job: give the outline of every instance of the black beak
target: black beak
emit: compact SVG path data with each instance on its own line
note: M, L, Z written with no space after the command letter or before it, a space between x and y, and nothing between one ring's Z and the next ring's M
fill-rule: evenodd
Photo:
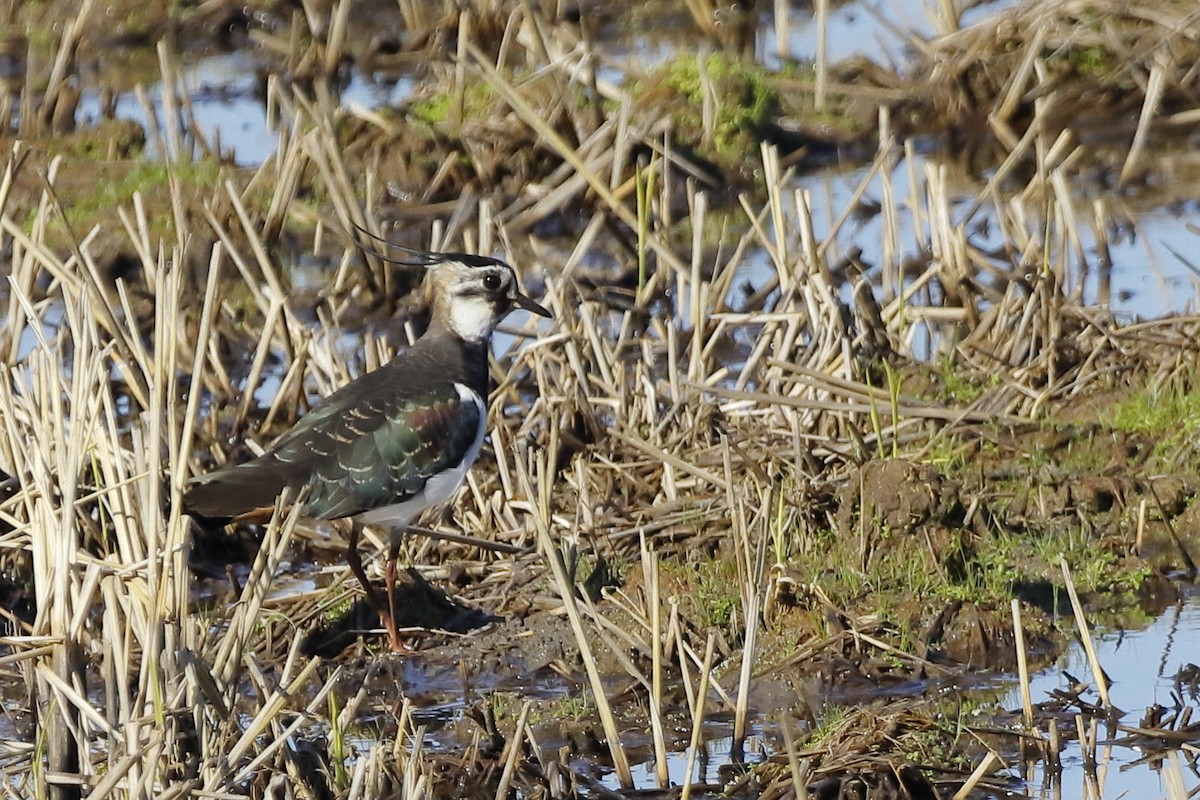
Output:
M546 318L552 318L551 312L543 306L526 296L518 292L514 299L515 305L530 312Z

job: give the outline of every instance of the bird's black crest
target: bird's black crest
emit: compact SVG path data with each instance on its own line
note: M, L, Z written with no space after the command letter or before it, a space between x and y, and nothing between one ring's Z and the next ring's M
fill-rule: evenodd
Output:
M374 234L353 222L355 233L351 238L361 250L388 263L405 266L429 267L441 263L453 261L475 268L501 265L506 265L503 261L489 257L464 253L427 251L406 247ZM400 258L384 254L385 249L401 251L407 256Z

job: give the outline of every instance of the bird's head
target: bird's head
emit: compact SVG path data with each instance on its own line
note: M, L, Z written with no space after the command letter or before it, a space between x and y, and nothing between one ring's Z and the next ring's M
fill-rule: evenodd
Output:
M521 308L544 317L552 316L548 310L521 292L513 268L505 262L487 257L463 254L432 254L440 259L427 266L427 277L433 312L433 323L443 325L457 335L469 341L476 341L490 336L497 324L515 308Z
M373 253L391 263L424 267L427 273L426 284L432 307L431 327L440 326L469 341L477 341L488 338L501 320L517 307L545 317L552 317L548 310L521 292L513 268L503 261L489 257L462 253L447 253L410 249L379 238L360 228L359 233L371 240ZM403 258L384 256L377 251L379 245L403 252Z

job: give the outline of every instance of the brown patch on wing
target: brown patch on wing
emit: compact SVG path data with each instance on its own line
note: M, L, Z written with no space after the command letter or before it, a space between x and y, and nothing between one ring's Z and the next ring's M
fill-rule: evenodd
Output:
M269 522L273 515L275 510L274 506L268 506L254 509L238 514L229 519L231 523L261 524L265 524ZM287 506L285 512L291 506Z

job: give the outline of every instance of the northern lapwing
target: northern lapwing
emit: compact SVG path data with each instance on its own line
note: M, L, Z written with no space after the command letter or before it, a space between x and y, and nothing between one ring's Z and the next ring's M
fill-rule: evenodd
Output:
M446 502L455 493L478 454L486 431L490 340L498 323L517 307L548 318L550 311L520 292L513 268L501 260L477 255L412 250L384 242L405 252L406 258L386 260L425 268L431 303L431 319L425 334L391 362L350 382L327 397L256 459L194 478L184 496L185 507L194 515L233 521L263 516L286 488L302 502L304 515L321 520L350 519L347 562L383 621L393 649L403 650L394 616L394 583L398 549L408 524L426 508ZM363 525L377 525L389 531L389 546L385 570L386 608L367 579L357 547Z

